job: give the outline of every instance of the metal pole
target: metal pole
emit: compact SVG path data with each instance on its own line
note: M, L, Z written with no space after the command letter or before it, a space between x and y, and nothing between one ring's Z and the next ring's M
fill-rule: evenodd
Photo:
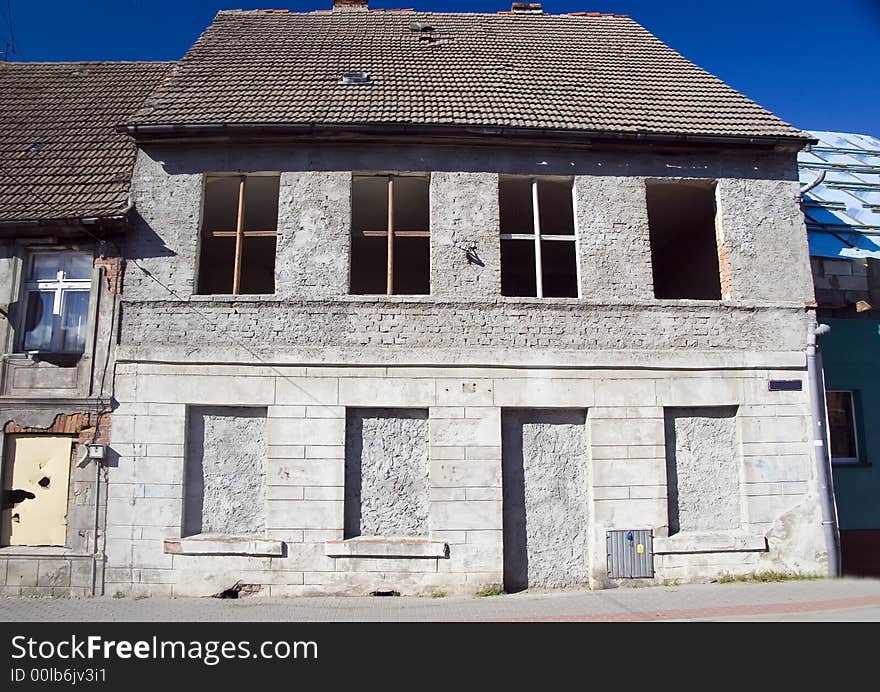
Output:
M811 403L813 448L826 549L828 556L828 575L834 577L840 576L840 567L839 538L832 476L826 438L825 404L824 389L817 361L817 336L828 332L831 327L811 322L808 328L808 337L806 354Z

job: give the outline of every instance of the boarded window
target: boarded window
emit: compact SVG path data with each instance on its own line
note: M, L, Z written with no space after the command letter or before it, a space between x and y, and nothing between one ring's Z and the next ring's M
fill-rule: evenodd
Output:
M834 463L855 463L859 461L857 434L855 397L853 391L838 390L838 391L826 391L826 397L828 417L828 428L830 437L831 457Z
M428 426L427 411L408 409L351 409L347 411L346 432L345 491L345 538L360 536L415 537L428 535Z
M352 179L352 232L350 287L351 294L383 294L426 295L430 293L430 235L429 178L425 176L359 176Z
M699 408L668 408L664 410L665 420L669 528L670 535L680 532L737 529L741 523L740 496L740 455L736 432L736 407L703 407Z
M246 535L263 533L266 524L265 489L265 468L266 448L265 431L266 409L226 407L190 407L188 414L187 447L183 528L183 536L202 534Z
M6 443L3 480L2 525L0 529L0 544L7 546L64 546L66 542L69 480L73 437L38 435L8 435Z
M203 294L273 294L278 214L279 176L248 175L244 176L206 176L203 207L201 250L199 262L198 293Z
M501 236L502 294L508 296L559 297L578 297L578 281L576 243L571 179L566 179L502 176L499 181L499 201Z
M502 417L503 545L504 588L509 593L531 587L558 587L586 582L588 578L587 543L590 530L587 495L588 490L587 439L585 430L586 412L582 410L525 410L504 410Z
M682 183L652 182L647 182L647 208L649 221L654 290L655 297L663 299L691 299L718 300L722 297L715 223L715 183L693 182Z

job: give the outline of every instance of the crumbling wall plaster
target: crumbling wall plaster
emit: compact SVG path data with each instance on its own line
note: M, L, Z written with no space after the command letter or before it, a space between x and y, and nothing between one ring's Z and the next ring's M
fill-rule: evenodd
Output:
M499 233L498 174L489 173L436 172L431 175L431 295L443 299L477 298L499 294L501 277Z
M738 529L741 524L740 469L741 461L736 429L736 407L704 407L700 408L669 408L665 410L667 473L670 533Z
M345 514L345 536L423 537L428 534L429 487L428 458L428 426L427 411L399 409L350 409L347 414L346 431Z
M722 307L690 305L662 307L617 306L534 301L527 303L458 303L434 301L391 301L373 300L237 303L230 301L215 301L198 305L204 318L194 333L191 306L171 301L129 302L123 306L122 344L136 347L144 357L159 347L181 346L189 353L196 347L218 346L228 349L234 340L255 350L273 353L293 351L300 348L345 347L352 349L367 347L389 350L398 347L438 349L449 348L541 349L580 350L678 350L776 352L802 351L807 316L802 309Z
M294 297L327 298L348 293L349 273L351 205L350 200L350 173L337 171L318 172L285 172L280 177L278 234L276 250L276 295L283 298Z
M502 424L503 458L504 567L505 587L509 592L531 587L558 587L587 582L589 573L588 567L589 497L587 442L584 411L552 410L505 411Z
M804 218L799 202L799 187L797 181L732 179L725 175L718 183L716 197L717 203L718 239L725 247L721 250L726 257L730 273L730 295L733 300L793 301L808 302L814 299L808 247ZM785 263L779 264L779 258L785 258Z
M579 251L581 265L582 297L587 300L616 302L653 299L653 283L650 241L644 179L631 177L579 176L575 178L575 192L577 201L576 220L580 245Z
M266 526L265 479L266 438L265 433L266 409L228 407L193 407L189 410L188 421L183 535L206 534L223 534L234 535L262 533Z
M195 148L151 146L139 153L132 184L133 228L127 239L127 254L166 286L167 290L134 267L128 267L128 297L169 299L169 288L184 300L192 294L196 272L203 173L278 171L282 173L276 269L279 296L307 298L346 294L348 201L352 171L400 171L428 173L437 178L432 187L433 277L438 297L478 296L493 301L500 295L497 213L497 191L489 191L498 174L574 176L581 239L584 297L629 302L650 294L650 255L646 243L645 178L693 178L721 180L721 211L725 214L724 235L730 242L731 270L735 278L733 298L800 301L811 295L802 216L796 196L797 180L794 153L673 154L502 147L380 146L367 145ZM465 246L475 243L484 267L462 260ZM794 258L781 272L776 257L789 256ZM304 281L297 281L297 269L302 269Z

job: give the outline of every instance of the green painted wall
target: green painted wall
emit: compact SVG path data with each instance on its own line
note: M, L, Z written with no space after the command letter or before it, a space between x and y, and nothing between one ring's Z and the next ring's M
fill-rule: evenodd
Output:
M844 530L863 529L880 529L880 321L851 319L820 319L831 326L831 331L819 338L825 374L826 389L856 390L856 416L859 430L860 464L851 466L838 464L833 465L833 475L840 527Z

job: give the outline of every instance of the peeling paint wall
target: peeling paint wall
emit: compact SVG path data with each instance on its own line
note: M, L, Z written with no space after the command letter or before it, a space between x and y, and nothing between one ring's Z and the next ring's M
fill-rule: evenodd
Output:
M184 520L183 535L208 534L252 534L264 532L266 523L265 480L266 441L265 436L266 409L223 407L191 407L188 414Z
M517 591L529 587L557 587L588 582L588 536L589 526L587 441L584 411L552 410L505 411L502 424L503 462L504 580L506 591Z
M734 529L741 525L740 472L741 460L736 431L736 407L705 407L701 408L670 408L665 411L666 445L669 503L669 533Z
M345 537L374 536L419 537L428 535L428 426L427 411L398 409L350 409L347 414L346 431L345 496Z
M73 438L42 435L12 435L7 438L4 469L2 515L2 529L0 533L0 546L64 546L66 542L69 482Z

